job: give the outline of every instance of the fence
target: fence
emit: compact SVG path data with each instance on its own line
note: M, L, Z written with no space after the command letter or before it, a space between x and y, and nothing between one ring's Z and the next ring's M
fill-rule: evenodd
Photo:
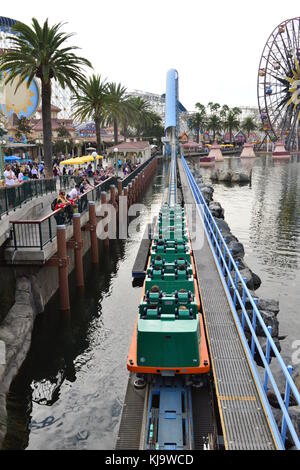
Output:
M293 370L292 366L286 366L272 338L272 327L267 327L257 306L257 302L252 296L239 270L238 262L235 261L209 208L183 156L182 163L194 195L195 200L214 254L219 266L219 271L223 279L223 283L227 293L227 296L231 298L231 305L236 321L240 328L245 348L248 352L251 360L252 366L256 369L254 358L259 358L264 370L264 380L260 384L260 388L264 395L264 399L269 403L267 396L268 386L271 385L281 411L281 426L280 435L283 447L285 447L287 432L289 430L291 438L296 448L300 451L300 441L294 426L289 415L289 406L292 393L295 402L300 406L300 395L292 378L292 374ZM270 361L272 355L276 361L276 365L279 369L285 381L285 393L283 398L270 367ZM266 352L264 353L257 335L258 326L263 333L266 343ZM250 333L250 346L246 337L246 328L249 335ZM241 311L241 322L240 320L237 311ZM257 380L260 380L259 374L256 373Z
M123 189L128 186L129 183L143 170L157 157L154 155L140 165L132 172L125 178L123 179L122 183L122 187Z
M23 182L22 184L11 187L0 188L0 219L5 214L9 214L10 211L14 211L18 208L22 207L22 204L36 197L42 196L51 192L56 191L56 179L42 179L40 180L32 180Z
M11 221L12 225L12 237L15 250L22 248L38 248L42 250L48 243L53 241L56 237L56 229L57 225L63 224L71 222L71 212L70 214L71 205L69 205L64 208L52 212L43 218L34 220L19 220ZM100 201L102 191L108 192L111 185L116 185L117 181L116 177L113 177L106 180L80 196L77 202L77 212L84 213L88 211L88 205L89 201Z
M42 250L48 243L53 241L56 236L56 227L61 224L65 224L71 221L70 206L66 206L65 208L52 212L43 218L34 220L15 220L11 221L12 227L12 239L15 250L23 248L38 248ZM111 185L117 186L119 180L114 176L102 182L81 196L77 202L78 212L83 213L88 212L88 201L100 201L101 196L101 192L108 192ZM132 180L151 163L155 156L153 156L141 165L136 168L130 175L122 181L122 188L127 187ZM61 188L70 186L73 178L68 176L63 176L60 180ZM56 184L56 180L53 180Z

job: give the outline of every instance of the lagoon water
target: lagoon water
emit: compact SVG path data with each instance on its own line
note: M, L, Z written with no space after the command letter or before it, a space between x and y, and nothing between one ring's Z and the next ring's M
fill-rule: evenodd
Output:
M245 247L245 260L251 270L258 274L262 280L262 284L257 293L259 297L279 300L280 312L278 317L280 324L280 336L286 336L285 340L281 342L283 357L286 363L292 363L292 356L300 344L300 156L294 154L290 162L284 161L274 161L271 155L260 155L253 159L243 159L231 157L227 157L223 163L218 164L222 168L237 171L252 172L252 185L238 185L214 184L214 200L220 202L225 211L225 219L234 234ZM206 182L210 180L211 169L201 168L201 172ZM193 163L199 170L199 160L195 158Z

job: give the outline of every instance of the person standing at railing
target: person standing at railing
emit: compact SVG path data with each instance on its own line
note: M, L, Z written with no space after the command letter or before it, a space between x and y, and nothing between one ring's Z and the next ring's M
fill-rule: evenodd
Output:
M17 179L14 172L12 170L10 165L8 164L4 173L5 183L7 189L8 203L9 207L11 204L14 208L16 199L15 184L17 183Z

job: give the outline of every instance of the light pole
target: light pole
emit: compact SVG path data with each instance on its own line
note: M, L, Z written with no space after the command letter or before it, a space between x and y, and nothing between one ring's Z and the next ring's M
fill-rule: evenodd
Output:
M2 141L0 138L0 153L1 169L1 178L4 178L4 161L2 155L2 145L5 145L6 143L6 141L2 139Z
M81 156L78 154L80 153L79 150L79 140L75 140L75 144L77 148L77 157Z
M116 146L114 149L115 159L115 175L118 176L117 167L117 159L119 150Z
M64 139L65 147L65 155L67 159L68 155L68 148L67 143L68 145L68 140L66 139Z

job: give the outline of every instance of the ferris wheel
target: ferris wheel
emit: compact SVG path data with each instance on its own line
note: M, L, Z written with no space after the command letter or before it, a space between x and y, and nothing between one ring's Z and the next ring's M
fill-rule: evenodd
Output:
M298 17L283 22L277 26L270 36L265 46L261 57L258 74L257 90L260 115L265 133L274 142L278 140L282 140L288 150L299 150L300 108L300 18Z

